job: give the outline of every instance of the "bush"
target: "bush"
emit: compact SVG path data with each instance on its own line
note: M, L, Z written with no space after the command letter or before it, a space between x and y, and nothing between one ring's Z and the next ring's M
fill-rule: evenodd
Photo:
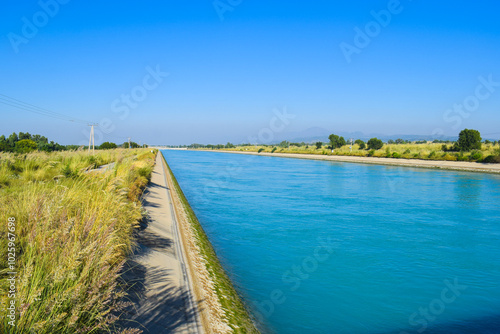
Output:
M484 157L483 156L481 151L473 151L469 157L469 160L473 160L476 161L480 160Z
M410 149L408 149L404 151L403 154L410 154L411 153Z
M465 157L461 151L460 153L456 153L455 155L457 159L457 161L467 161L469 160L466 156Z
M395 152L392 154L393 159L394 158L400 158L401 156L399 153Z
M63 167L61 171L63 175L67 178L73 178L77 176L77 173L71 169L70 165L68 163L67 165Z
M382 148L383 146L383 141L377 138L371 138L367 143L369 149L374 150L378 150Z
M431 159L435 158L436 157L436 153L437 152L433 151L429 154L428 158Z
M99 147L99 149L103 149L101 150L108 149L116 149L117 147L118 146L114 143L110 142L106 142L102 143Z
M316 145L316 149L320 149L322 147L323 143L321 142L316 142L315 145Z
M273 153L277 150L277 147L273 147L272 151L270 152Z
M264 151L264 148L260 148L258 151L258 153L262 153L260 152Z
M482 162L485 163L500 163L500 156L499 156L490 155L485 158L484 158Z
M368 152L368 156L371 157L375 154L375 150L373 149Z

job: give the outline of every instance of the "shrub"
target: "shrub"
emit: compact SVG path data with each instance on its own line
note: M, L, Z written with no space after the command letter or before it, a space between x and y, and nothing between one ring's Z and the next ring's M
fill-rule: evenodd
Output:
M481 151L473 151L469 157L469 160L473 160L477 161L482 159L483 156Z
M63 175L67 178L73 178L77 176L77 175L76 171L73 171L68 163L67 165L63 167L61 171Z
M260 148L258 151L258 153L262 153L260 152L264 151L264 148Z
M457 160L456 156L454 156L448 153L446 153L445 155L444 153L443 160L448 161L455 161Z
M410 149L408 149L404 151L403 154L410 154L411 153Z
M316 146L316 149L320 149L322 147L323 143L319 141L320 142L316 142L315 144Z
M368 152L368 156L371 157L375 154L375 150L373 149Z
M436 153L437 152L433 151L429 154L428 158L431 159L435 158L436 157Z
M395 158L400 158L401 156L399 153L395 152L393 152L392 157Z
M272 151L270 152L273 153L277 150L277 147L273 147Z
M500 156L499 156L490 155L485 158L484 158L482 162L487 163L500 163Z
M460 153L456 153L455 155L457 159L457 161L467 161L469 160L466 156L465 157L461 151Z

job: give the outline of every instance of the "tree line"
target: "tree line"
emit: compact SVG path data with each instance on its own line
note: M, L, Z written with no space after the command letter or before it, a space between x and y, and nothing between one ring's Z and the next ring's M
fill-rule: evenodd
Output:
M14 132L10 136L0 135L0 152L28 153L34 151L42 151L47 152L71 150L76 150L80 148L89 148L76 145L61 145L53 141L49 141L47 137L37 134L33 135L28 132L19 132L19 134ZM120 147L123 148L129 148L129 144L127 141L120 145L110 142L105 142L95 148L97 149L112 149ZM147 147L147 145L140 145L131 141L130 146L132 148Z

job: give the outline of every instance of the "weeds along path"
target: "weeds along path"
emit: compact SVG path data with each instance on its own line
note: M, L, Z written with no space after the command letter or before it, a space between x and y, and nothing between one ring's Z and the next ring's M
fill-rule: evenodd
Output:
M148 149L117 149L97 152L94 156L84 152L65 152L18 154L0 153L0 301L3 306L0 310L0 333L96 333L109 332L138 333L137 329L119 327L117 322L126 305L123 301L127 293L120 283L124 263L135 247L134 234L139 227L142 215L139 199L150 178L156 153ZM98 173L85 173L89 170L104 165L109 167ZM12 253L12 262L7 256L7 252ZM7 310L6 305L14 305L12 310Z

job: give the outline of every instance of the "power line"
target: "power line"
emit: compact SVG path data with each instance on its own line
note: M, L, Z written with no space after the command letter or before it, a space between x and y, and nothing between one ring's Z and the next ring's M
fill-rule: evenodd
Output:
M32 104L13 98L3 94L0 94L0 103L14 107L22 110L41 115L61 120L77 123L85 124L87 125L92 123L92 122L85 120L69 116L59 113L54 112L50 110L36 106Z

